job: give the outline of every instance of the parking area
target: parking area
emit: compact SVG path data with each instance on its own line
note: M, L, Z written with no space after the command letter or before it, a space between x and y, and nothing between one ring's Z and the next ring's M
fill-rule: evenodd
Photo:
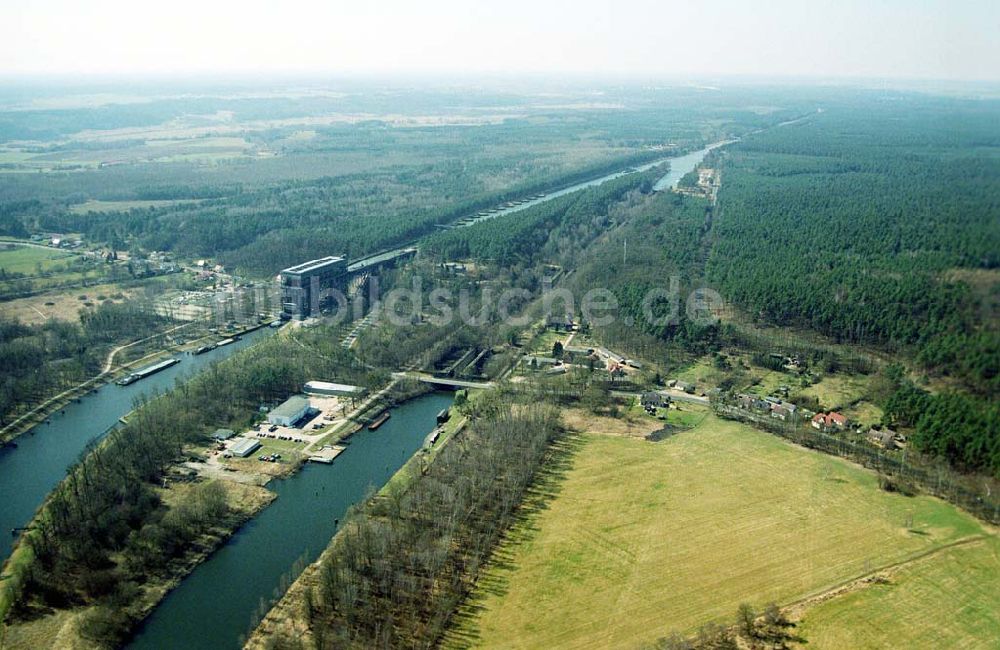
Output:
M239 433L226 441L218 443L210 449L205 463L190 467L200 472L217 475L221 472L229 472L228 478L234 478L231 473L246 472L267 477L282 475L301 460L313 455L322 456L320 441L326 437L332 428L342 423L351 408L350 400L333 396L309 396L310 410L305 417L290 427L269 424L266 420L250 429Z

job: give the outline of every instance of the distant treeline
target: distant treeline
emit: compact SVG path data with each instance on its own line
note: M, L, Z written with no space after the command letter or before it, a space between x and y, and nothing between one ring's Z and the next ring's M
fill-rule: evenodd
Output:
M483 188L484 169L456 167L450 161L411 169L391 169L304 181L293 181L262 188L243 188L227 197L155 208L137 208L124 212L78 214L48 206L35 213L34 225L53 232L82 232L89 240L102 241L121 249L134 244L146 250L168 250L187 256L216 258L229 267L259 276L269 276L284 267L304 259L336 253L356 257L410 241L434 231L436 225L447 223L513 198L529 196L543 190L616 171L663 156L663 152L645 151L554 175L529 173L533 165L526 160L517 178L502 192ZM6 229L22 234L24 230L13 213ZM157 196L167 197L166 188L160 187Z

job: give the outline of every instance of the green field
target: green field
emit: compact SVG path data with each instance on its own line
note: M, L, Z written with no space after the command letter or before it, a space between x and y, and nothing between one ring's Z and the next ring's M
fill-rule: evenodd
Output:
M868 391L868 378L863 376L850 376L837 374L824 376L820 382L798 392L804 396L815 396L823 407L830 409L843 409L853 402L863 397Z
M531 354L548 357L552 355L553 349L553 345L557 342L563 342L567 337L567 333L559 332L552 330L546 330L536 337L531 346Z
M996 537L946 550L902 568L892 576L888 584L875 585L820 604L807 611L800 630L812 648L969 648L995 648L1000 641L1000 542Z
M127 211L133 209L155 208L181 204L199 202L195 199L183 199L179 200L133 200L111 201L89 200L83 203L73 205L70 210L73 214L83 214L95 212Z
M707 621L730 621L740 602L788 604L958 540L986 534L977 521L947 504L928 497L909 498L878 490L875 475L857 466L788 444L767 434L709 415L699 427L657 443L593 433L581 434L579 447L563 477L545 488L555 496L514 531L497 555L504 560L491 566L449 637L449 645L518 648L579 648L634 647L652 642L675 631L690 634ZM969 574L963 579L971 586L996 577L995 572Z
M10 273L20 273L31 276L38 270L38 265L41 264L43 270L49 268L71 256L69 253L55 249L42 248L33 246L23 246L0 243L0 269Z

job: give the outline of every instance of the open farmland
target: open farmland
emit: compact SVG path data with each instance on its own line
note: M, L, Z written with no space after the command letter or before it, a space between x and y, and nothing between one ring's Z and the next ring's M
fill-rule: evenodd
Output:
M888 583L875 585L822 603L808 610L800 630L812 648L992 648L1000 636L1000 542L994 537L965 545L947 549L928 558L903 567L891 575Z
M82 288L78 287L62 291L49 292L31 297L10 300L3 303L3 309L5 314L27 324L41 324L52 318L74 322L78 320L80 310L84 308L88 302L92 304L102 303L108 300L120 302L137 294L135 289L123 289L119 284L107 283ZM86 296L86 300L81 300L80 296Z
M690 634L707 621L730 621L739 604L791 603L953 542L988 534L973 518L929 496L910 498L878 490L876 475L848 463L799 448L748 427L709 416L695 429L657 443L585 431L569 470L557 485L546 487L553 501L515 530L495 557L500 558L483 578L448 639L451 646L596 648L639 646L675 632ZM977 582L991 574L977 573Z
M61 250L32 246L28 246L4 243L0 243L0 268L9 273L18 273L26 275L34 275L39 268L45 270L69 258L71 254Z

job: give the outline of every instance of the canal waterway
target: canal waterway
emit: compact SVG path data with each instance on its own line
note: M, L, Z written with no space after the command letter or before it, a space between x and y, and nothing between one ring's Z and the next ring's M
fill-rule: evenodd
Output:
M284 577L297 578L289 573L298 558L312 563L329 543L350 506L361 501L369 490L379 490L421 446L426 435L436 427L436 414L453 403L453 394L437 392L420 396L393 409L391 418L374 432L364 428L349 438L349 446L329 465L310 463L289 478L273 481L268 485L279 497L235 534L230 540L190 574L156 608L128 647L134 650L162 650L168 648L218 650L239 649L242 635L248 635L261 601L269 603Z
M65 476L67 468L92 444L100 439L133 409L137 400L171 389L176 381L189 378L212 363L225 358L274 332L272 328L263 328L245 335L233 343L199 355L177 354L182 362L127 386L112 384L102 385L96 393L90 393L51 415L47 421L36 426L16 439L17 445L0 449L0 565L10 556L16 537L12 530L27 525L47 495Z

